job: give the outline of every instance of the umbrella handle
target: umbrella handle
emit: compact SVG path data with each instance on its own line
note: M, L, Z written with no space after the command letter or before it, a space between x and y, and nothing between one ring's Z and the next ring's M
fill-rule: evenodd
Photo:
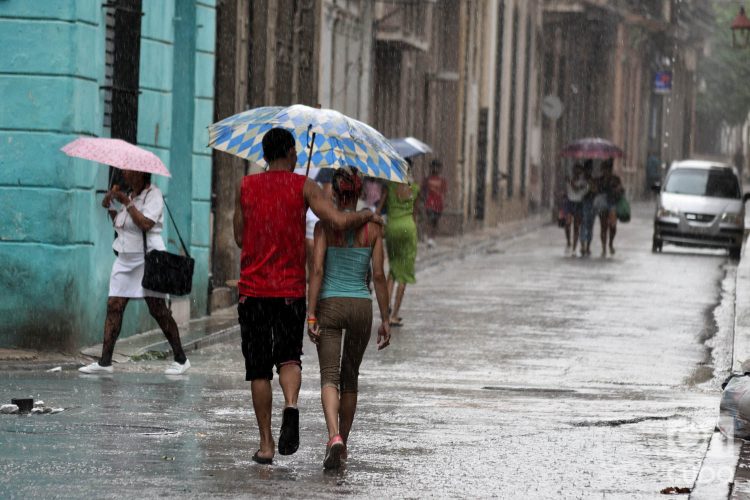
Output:
M311 163L312 151L316 134L314 131L310 142L308 158L306 172L306 177L308 177Z

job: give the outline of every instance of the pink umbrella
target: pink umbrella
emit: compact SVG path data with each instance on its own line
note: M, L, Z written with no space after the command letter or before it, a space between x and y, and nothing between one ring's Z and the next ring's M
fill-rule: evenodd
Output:
M597 159L620 158L624 156L623 152L620 148L610 141L600 138L584 138L567 145L560 153L562 157L581 159Z
M122 170L137 171L171 177L170 173L161 160L154 154L120 139L81 137L64 146L61 150L69 156L81 158L113 166Z

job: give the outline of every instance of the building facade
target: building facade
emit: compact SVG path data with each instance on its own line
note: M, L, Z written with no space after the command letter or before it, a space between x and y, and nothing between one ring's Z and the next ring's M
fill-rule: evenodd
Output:
M211 159L205 126L213 119L215 14L213 0L142 2L138 0L121 0L105 3L89 0L65 2L8 0L0 3L0 95L4 96L0 117L0 209L4 214L0 222L0 347L19 347L69 349L101 341L109 276L114 257L111 247L114 229L100 204L109 182L108 167L66 157L59 148L79 136L121 137L157 153L171 171L172 179L154 179L163 191L196 264L193 294L172 306L184 317L204 315L207 309ZM122 336L155 327L145 307L134 302L127 311ZM179 249L174 230L165 221L165 238L171 251Z
M435 154L415 161L414 175L416 182L422 181L432 157L441 159L449 187L442 231L453 234L478 227L494 226L501 221L524 217L538 206L541 178L538 171L541 158L540 69L542 11L540 2L513 0L445 0L441 2L391 2L377 1L376 14L375 98L373 120L376 127L390 137L412 135L432 145Z

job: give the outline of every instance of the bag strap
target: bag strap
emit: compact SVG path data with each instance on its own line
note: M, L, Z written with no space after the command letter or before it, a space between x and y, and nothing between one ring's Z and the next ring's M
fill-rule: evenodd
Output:
M165 200L163 200L164 205L167 209L168 214L171 221L176 231L183 250L186 256L190 258L191 257L183 240L180 233L169 208ZM142 231L143 239L143 243L144 257L147 253L146 238L146 231ZM148 191L144 197L144 204L148 193Z
M173 225L174 226L181 244L184 252L187 257L191 257L183 240L180 233L178 228L174 220L170 210L166 202L164 200L164 204L166 208Z

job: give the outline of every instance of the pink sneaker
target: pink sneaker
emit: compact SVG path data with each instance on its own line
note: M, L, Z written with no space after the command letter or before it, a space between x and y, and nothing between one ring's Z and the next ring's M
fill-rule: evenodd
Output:
M340 467L341 463L342 453L345 453L345 446L340 435L336 435L328 441L326 448L326 452L323 465L325 469L335 469Z

